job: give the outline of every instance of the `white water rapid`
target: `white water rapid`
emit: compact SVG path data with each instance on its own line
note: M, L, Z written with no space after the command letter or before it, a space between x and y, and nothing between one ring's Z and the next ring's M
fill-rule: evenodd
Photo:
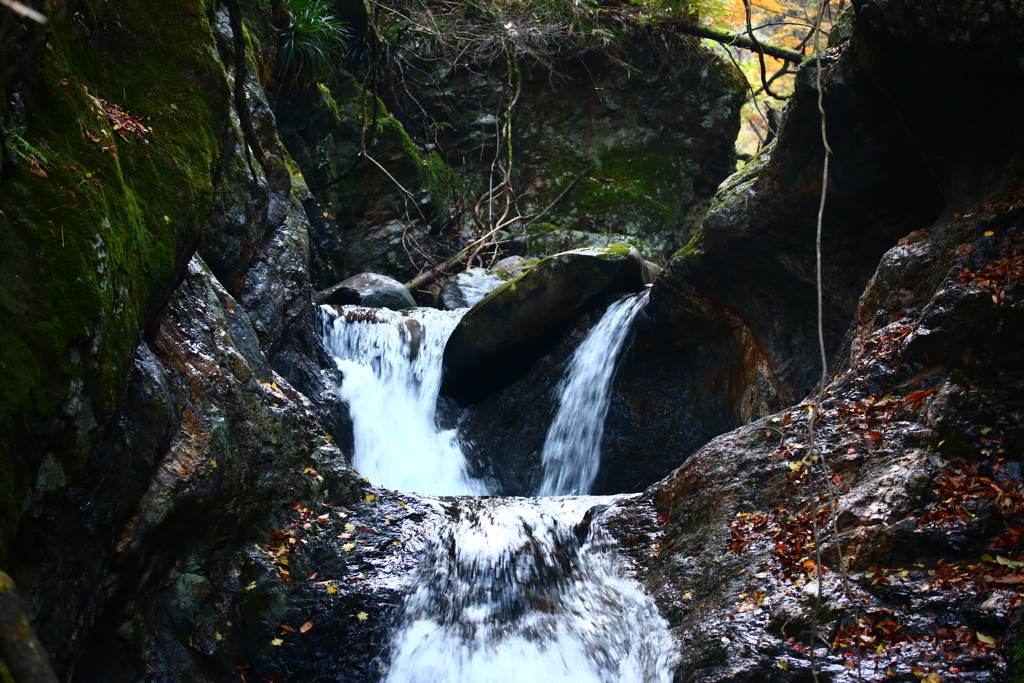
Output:
M600 510L615 501L615 497L579 497L571 498L480 498L438 503L451 521L436 532L439 540L431 556L426 558L414 592L406 600L403 625L395 637L386 683L669 683L673 656L671 637L651 598L623 571L611 537L600 528Z
M539 496L588 494L599 470L602 439L619 352L628 336L632 321L645 305L648 296L646 290L640 294L625 297L612 304L574 353L560 385L559 408L547 434L541 457L544 472Z
M467 475L465 458L457 443L455 430L440 430L436 424L435 415L443 368L442 357L446 340L466 310L445 311L429 308L420 308L399 312L350 306L340 307L341 314L326 306L321 308L324 319L324 345L345 377L338 390L348 405L354 433L353 466L374 483L392 489L436 495L485 495L487 491L485 485Z
M484 484L470 478L454 430L439 429L435 417L445 342L465 310L447 312L430 309L396 312L347 306L338 311L323 307L324 342L344 376L338 391L348 403L355 436L354 466L371 480L389 488L456 497L427 500L439 513L424 531L429 548L410 584L390 646L386 683L512 683L544 681L571 683L669 683L675 658L672 638L652 599L630 575L611 535L602 528L603 511L622 497L576 497L512 498L487 497ZM587 490L594 479L616 360L631 323L647 296L626 297L612 306L576 352L562 384L562 406L548 436L565 443L550 467L545 446L546 491Z

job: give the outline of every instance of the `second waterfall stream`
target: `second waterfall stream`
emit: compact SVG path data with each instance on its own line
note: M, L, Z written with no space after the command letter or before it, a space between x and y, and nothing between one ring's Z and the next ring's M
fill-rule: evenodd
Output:
M559 388L560 404L543 449L544 482L537 498L504 498L491 495L484 483L471 477L455 431L438 428L435 416L445 342L464 312L421 308L400 312L354 307L324 308L324 343L344 376L338 392L348 404L354 432L353 466L371 481L386 487L444 498L426 498L444 521L431 531L431 544L404 599L401 620L393 632L384 679L390 683L508 683L531 680L606 683L669 683L675 652L667 624L630 573L626 562L601 524L602 513L622 496L587 497L600 463L600 445L617 360L632 322L647 300L645 292L624 297L612 304L573 355Z

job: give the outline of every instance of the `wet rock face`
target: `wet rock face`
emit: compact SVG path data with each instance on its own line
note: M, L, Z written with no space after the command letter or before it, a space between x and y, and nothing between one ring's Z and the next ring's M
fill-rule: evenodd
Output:
M210 214L199 251L220 282L244 306L257 332L259 344L273 368L310 400L316 417L334 439L344 446L351 441L351 426L333 387L334 364L327 358L320 343L316 315L310 294L312 248L325 211L308 190L303 176L289 167L288 153L279 139L275 117L262 86L250 69L246 86L246 99L258 141L267 159L262 165L248 154L240 127L233 123L228 131L222 171L218 174ZM223 62L233 79L233 37L225 8L216 13L213 28ZM277 31L267 25L270 19L257 11L255 18L274 40Z
M194 258L185 281L154 327L153 338L137 350L125 413L81 483L51 492L40 499L18 538L14 574L36 610L35 626L64 674L75 668L79 680L137 680L148 669L165 672L169 680L205 680L200 657L179 634L207 622L237 590L238 554L255 539L282 525L295 501L314 506L329 489L338 503L355 501L363 485L311 414L309 401L272 370L245 309L223 289L200 259Z
M829 355L836 353L856 311L858 299L883 253L910 232L927 228L949 206L974 200L973 194L993 184L1019 151L1021 138L1014 133L997 142L985 131L1011 130L1007 84L1020 82L1020 66L991 56L995 44L1008 55L1020 52L1019 42L1001 29L989 28L979 9L925 8L917 3L866 3L857 13L853 37L835 46L826 57L825 100L832 157L823 241L824 323ZM701 344L725 331L748 356L733 361L748 373L766 378L735 405L735 413L749 419L804 397L817 380L813 246L822 159L812 62L803 66L777 142L724 183L697 237L671 261L651 292L651 314L674 330L674 335ZM950 85L972 106L943 108ZM1008 11L1004 25L1018 27L1018 10ZM917 10L926 20L904 21ZM969 26L972 38L954 38ZM944 116L930 117L924 112L944 110ZM762 358L761 368L749 361Z
M536 359L551 347L579 309L600 294L613 289L617 291L639 291L650 278L646 263L636 250L625 243L568 252L544 259L535 268L495 289L466 314L450 337L445 349L445 393L465 403L477 400L522 375Z
M872 647L865 649L864 669L910 675L915 666L940 672L944 680L1003 681L1010 647L994 648L1023 602L1017 592L1005 589L1020 579L1012 560L1024 522L1024 482L1020 469L1024 408L1024 365L1011 354L1024 327L1024 299L977 275L991 264L1021 261L1024 187L985 200L963 218L945 216L920 240L909 240L887 252L865 293L850 341L850 360L828 386L815 439L826 465L807 468L807 405L796 406L713 440L648 492L647 502L623 517L621 531L681 639L686 681L730 680L735 676L797 681L808 672L807 649L816 588L808 582L808 559L813 560L811 510L820 511L826 571L821 629L837 647L819 651L820 667L836 680L855 680L844 666L853 645L855 614L864 619ZM837 568L846 565L849 589L843 587Z
M724 362L715 382L708 387L699 387L693 379L731 356L728 349L707 348L704 352L674 346L662 327L642 312L634 321L632 334L621 353L601 448L601 464L591 492L596 495L641 491L674 470L690 451L731 427L728 398L719 393L720 387L739 380L730 376ZM541 455L548 430L558 409L559 383L563 381L570 358L618 294L606 294L584 309L549 352L538 359L524 376L470 407L459 422L468 458L477 476L491 481L492 489L505 495L536 495L543 477Z
M1010 82L1019 101L1024 73L988 50L994 45L1022 55L1020 9L1008 9L998 27L959 6L904 2L862 2L850 41L833 55L826 83L834 172L825 224L826 331L835 357L816 434L819 461L808 467L807 404L790 407L714 439L619 517L619 533L681 641L680 681L807 680L815 595L812 515L818 515L823 534L824 586L819 624L831 647L818 649L819 668L830 681L856 681L855 625L862 622L864 674L915 677L934 672L947 681L1001 681L1018 674L1019 630L1008 630L1023 601L1010 586L1022 579L1014 561L1024 524L1024 481L1020 473L1024 418L1024 366L1017 351L1024 324L1021 265L1024 187L1020 180L1021 136L983 142L984 130L1008 114L993 101L979 113L973 100L949 114L949 126L931 121L916 133L931 136L916 156L899 154L890 163L914 176L896 179L878 165L900 137L887 123L891 106L914 118L938 102L939 84L999 100ZM774 381L753 393L762 410L813 383L810 331L788 307L807 299L809 255L799 244L813 237L814 176L820 161L803 155L819 124L799 93L790 104L777 145L746 174L728 182L691 251L673 260L652 291L651 313L686 345L744 335L765 352L760 360ZM974 71L947 62L958 57L1006 78L999 91L974 90ZM862 291L857 285L874 249L884 249ZM891 88L913 70L917 87ZM928 177L931 188L895 193ZM884 244L899 226L917 230ZM728 356L718 361L739 369L752 367ZM854 324L842 335L843 315Z

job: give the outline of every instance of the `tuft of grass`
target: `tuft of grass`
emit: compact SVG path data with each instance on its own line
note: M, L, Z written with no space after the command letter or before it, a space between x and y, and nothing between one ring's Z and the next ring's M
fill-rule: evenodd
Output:
M300 85L307 86L330 80L333 75L333 65L341 58L341 46L351 37L347 26L331 12L329 3L324 0L285 0L283 4L289 18L289 26L279 31L279 46L275 69L285 85L292 87Z

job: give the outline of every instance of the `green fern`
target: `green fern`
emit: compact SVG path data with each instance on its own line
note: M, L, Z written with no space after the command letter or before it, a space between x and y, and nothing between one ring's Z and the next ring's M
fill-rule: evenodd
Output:
M290 20L287 28L279 31L279 46L276 65L277 72L287 86L308 85L332 79L333 65L340 57L342 44L351 36L348 28L329 10L329 4L324 0L285 0L284 5Z
M10 142L10 145L17 155L25 161L30 163L34 161L36 162L49 163L43 152L31 145L25 140L14 132L8 132L7 136Z

